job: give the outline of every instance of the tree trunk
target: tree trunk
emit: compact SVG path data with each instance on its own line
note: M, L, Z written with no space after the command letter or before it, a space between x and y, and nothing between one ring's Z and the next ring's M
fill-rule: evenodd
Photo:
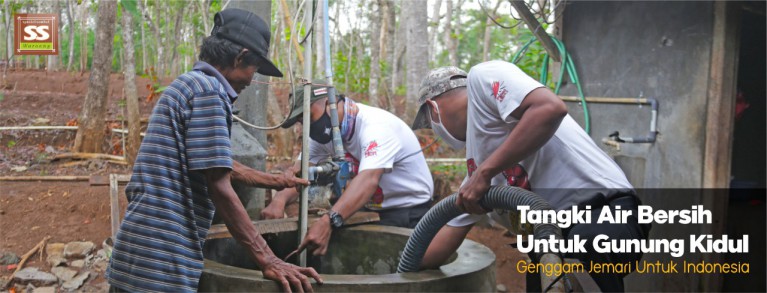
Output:
M405 114L402 119L406 121L411 121L417 109L418 92L421 80L428 72L428 50L429 44L428 40L427 25L428 16L427 11L427 2L423 1L405 1L409 6L407 10L409 14L407 18L407 84L407 94L405 106Z
M381 45L380 41L381 31L381 23L382 21L380 5L378 5L377 1L373 1L370 5L369 18L369 22L371 26L370 35L371 42L370 46L371 50L371 54L369 82L369 102L371 106L379 107L379 83L381 74L380 61Z
M55 55L47 55L47 71L50 72L57 71L58 69L59 58L58 57L61 52L60 47L60 41L55 49L57 54ZM60 36L61 28L60 22L61 10L60 1L55 1L53 6L53 10L57 15L59 23L57 27L57 33L56 31L57 36Z
M161 67L160 73L161 72L160 76L169 76L169 67L171 59L167 58L172 56L172 52L171 52L173 44L171 43L170 49L167 45L170 38L176 38L172 34L171 19L171 15L175 15L172 11L171 7L172 3L170 2L164 2L164 6L162 11L158 13L158 16L164 16L163 18L164 23L161 32L163 36L162 41L163 54L163 58L158 61Z
M210 34L211 30L209 26L209 22L213 21L209 17L209 11L210 3L206 0L202 0L199 2L201 7L200 8L201 14L203 19L202 20L204 31L204 35Z
M448 52L449 64L453 66L458 62L455 59L456 55L452 53L455 49L455 45L456 41L453 35L453 28L452 24L453 18L453 0L447 0L444 29L444 40L445 48Z
M392 75L393 61L393 54L395 46L394 38L395 32L395 9L393 0L377 0L382 10L382 16L380 42L381 46L380 59L386 66L382 73L382 78L381 82L385 85L378 88L383 91L382 96L385 97L387 108L390 112L394 113L394 106L392 100L393 93L390 89Z
M279 102L285 97L277 97L275 94L275 85L270 85L270 90L267 91L267 117L268 125L276 125L284 120L284 115L288 115L285 110L281 109ZM271 140L273 144L274 149L277 150L276 156L292 156L292 129L279 129L266 135L272 135ZM283 26L283 22L278 20L282 17L279 8L274 16L278 21L275 22L274 35L274 41L270 43L270 59L275 62L280 59L280 54L283 44L283 38L282 34L284 30ZM290 44L287 44L289 49Z
M4 19L6 43L6 58L7 62L6 66L9 66L11 63L11 58L13 54L13 51L11 37L11 13L4 13ZM4 1L3 5L4 7L4 11L9 12L11 8L10 3L12 1Z
M290 39L293 45L296 52L293 54L299 61L300 68L304 67L303 51L302 51L297 39L296 36L299 35L292 31L293 25L291 18L291 13L286 1L287 0L280 0L280 6L282 10L284 24L290 31L291 29L291 34Z
M87 43L88 36L87 23L89 16L89 11L87 2L83 2L81 5L82 7L81 15L82 13L81 29L80 44L81 48L80 65L80 69L81 73L86 71L88 66L88 41Z
M162 68L160 63L163 57L162 42L159 26L160 16L160 9L159 11L160 2L155 2L154 5L155 9L155 13L150 14L151 11L147 5L147 19L151 24L152 30L154 37L154 53L155 59L150 62L152 62L152 66L156 75L161 76L162 74L160 70ZM149 3L147 1L145 4Z
M442 6L443 0L436 0L432 9L433 13L432 17L429 24L430 29L429 34L430 45L429 48L429 60L433 62L436 61L436 46L439 33L440 11ZM448 4L448 8L449 10L452 4ZM451 2L453 0L447 0L447 2Z
M178 75L178 62L179 64L178 48L179 38L181 30L182 20L184 15L184 11L186 7L185 3L181 1L181 4L177 12L174 27L173 35L172 48L171 50L172 54L171 62L172 60L170 75L174 77Z
M407 27L407 20L409 16L408 10L406 10L408 1L399 0L402 11L399 23L400 24L396 27L394 52L392 56L392 71L391 90L392 94L395 94L398 88L404 80L404 57L407 49L406 45ZM397 115L402 115L405 113L397 111ZM392 106L396 109L396 105Z
M332 47L332 43L333 39L331 37L331 48L335 48L336 52L332 55L337 57L337 53L341 50L343 41L338 18L338 15L340 15L341 8L344 4L344 2L337 2L335 6L335 11L334 15L336 16L335 21L335 26L334 24L335 30L335 34L338 38L337 45L333 46Z
M313 50L316 50L315 67L316 76L320 76L327 80L325 69L325 62L326 55L324 41L324 23L323 18L324 12L323 5L324 5L323 1L329 1L327 0L318 0L315 4L316 14L316 18L313 26L312 33L314 40Z
M147 64L147 53L145 35L145 29L144 22L139 19L139 23L141 40L141 51L142 61L141 65L142 71L145 75L148 71ZM144 1L138 0L137 3L137 9L143 17L145 9Z
M67 4L67 10L66 8L67 15L69 35L69 39L68 58L66 70L69 71L72 69L72 65L74 57L75 33L76 27L75 29L74 15L72 5L72 0L66 0Z
M76 136L74 148L75 152L84 152L97 153L101 152L104 139L104 123L109 91L109 81L112 58L113 40L115 29L116 1L103 1L99 3L96 30L97 36L92 69L89 80L88 92L85 99L79 121L81 123Z
M139 102L135 80L135 60L133 36L133 22L131 13L123 7L122 12L122 34L124 53L124 87L127 111L128 129L125 152L128 164L132 167L135 161L139 148L141 142L140 131L141 126L140 121Z

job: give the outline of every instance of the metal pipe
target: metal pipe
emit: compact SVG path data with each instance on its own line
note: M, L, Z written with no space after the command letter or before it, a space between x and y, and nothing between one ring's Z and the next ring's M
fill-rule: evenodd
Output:
M339 160L344 159L344 151L341 138L339 123L339 117L337 108L336 89L332 86L332 82L328 81L331 85L328 89L328 99L330 110L330 114L332 130L332 139L334 151L334 159Z
M657 125L659 102L654 98L646 98L638 97L640 98L624 97L585 97L585 101L589 103L627 104L651 105L651 109L650 130L648 136L644 137L620 137L618 132L615 132L609 136L616 141L622 143L653 143L656 141L658 132L657 129ZM581 102L581 98L570 96L559 96L563 101L570 102Z
M332 138L334 150L334 159L339 160L344 159L344 150L341 139L337 106L336 88L333 86L332 71L330 58L331 56L330 52L329 29L328 25L329 21L328 10L328 4L329 0L322 0L323 6L323 24L325 64L325 74L326 80L330 86L328 90L328 94L330 110L330 114L332 130Z
M304 55L305 59L304 66L304 76L307 82L304 86L304 94L302 130L302 153L301 164L302 178L309 180L309 132L311 121L310 109L312 69L312 41L305 42ZM303 188L301 193L299 219L299 246L303 241L308 229L308 188ZM307 1L306 12L304 18L305 28L311 27L313 18L311 14L313 10L313 1ZM306 250L299 255L299 266L306 267ZM308 30L308 34L311 34L311 30Z

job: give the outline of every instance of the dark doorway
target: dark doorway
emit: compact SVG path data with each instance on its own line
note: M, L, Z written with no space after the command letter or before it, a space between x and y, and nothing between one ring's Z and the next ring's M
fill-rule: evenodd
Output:
M765 160L766 106L765 102L767 95L765 86L767 66L765 55L767 51L765 47L766 40L765 21L765 2L747 2L743 4L741 12L741 30L737 85L736 119L734 129L734 135L732 159L732 178L731 187L736 188L765 188Z
M766 20L765 15L767 11L764 1L742 2L740 14L740 43L737 80L736 117L732 150L731 186L727 220L727 234L733 237L740 237L747 234L751 237L749 242L756 247L748 254L726 254L725 259L726 263L749 262L751 266L750 274L724 274L723 291L765 291L767 286L763 277L765 273L765 253L763 246L765 239L764 226L765 220L765 177L767 177L766 152L765 143L767 119L767 94L766 87L767 75Z

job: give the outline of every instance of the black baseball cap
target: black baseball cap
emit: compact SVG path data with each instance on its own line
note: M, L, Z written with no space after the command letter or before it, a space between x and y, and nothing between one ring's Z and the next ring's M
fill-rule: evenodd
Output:
M267 58L271 34L268 25L260 17L253 13L245 10L233 8L228 8L217 13L214 17L214 27L210 35L229 40L246 48L257 55L261 59L262 63L257 72L263 75L279 77L283 77L282 72Z

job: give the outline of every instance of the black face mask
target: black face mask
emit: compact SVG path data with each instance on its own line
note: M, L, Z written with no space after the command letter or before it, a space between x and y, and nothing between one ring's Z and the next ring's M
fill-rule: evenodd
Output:
M331 141L332 137L331 125L331 121L330 117L326 111L318 120L310 124L310 138L317 142L321 144L325 144Z

